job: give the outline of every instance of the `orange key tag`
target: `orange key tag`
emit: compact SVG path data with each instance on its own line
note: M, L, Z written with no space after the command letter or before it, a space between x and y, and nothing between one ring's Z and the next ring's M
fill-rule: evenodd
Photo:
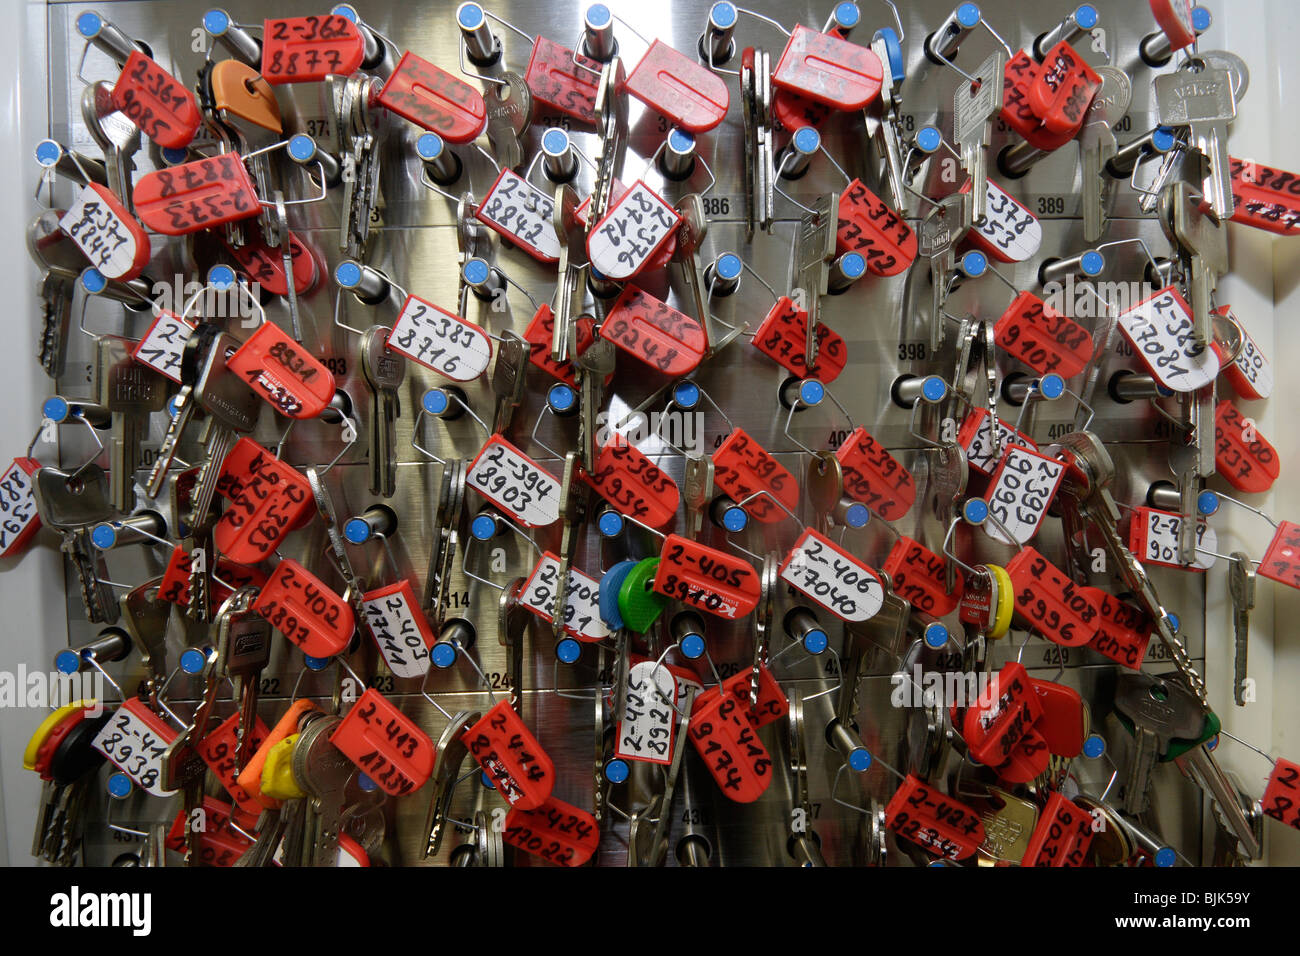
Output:
M430 652L436 641L427 618L421 609L408 579L404 578L396 583L368 591L362 595L363 618L387 666L394 676L401 678L416 678L424 676L430 665Z
M264 20L261 72L269 84L321 82L331 75L344 76L352 74L360 67L364 58L364 40L355 23L345 16L332 14L324 16L313 16Z
M1171 52L1175 52L1188 46L1194 42L1196 35L1193 23L1193 5L1191 0L1148 0L1151 12L1159 27L1169 40Z
M173 381L179 383L183 350L187 339L194 329L194 325L166 309L161 311L143 338L135 347L132 354L135 359Z
M1215 409L1215 457L1216 471L1237 490L1250 493L1261 493L1270 489L1280 474L1280 465L1276 449L1258 433L1254 420L1244 417L1230 400L1224 398Z
M374 688L368 688L330 734L329 740L386 793L393 796L406 796L419 790L432 774L435 762L435 747L433 741L414 722Z
M20 457L12 460L10 467L0 477L0 557L8 558L22 553L40 528L41 524L34 497L34 484L32 478L42 467L34 458Z
M1027 100L1030 108L1040 119L1044 127L1052 133L1075 135L1081 126L1085 115L1101 83L1100 77L1067 41L1062 40L1046 54L1027 90Z
M189 605L192 562L192 554L179 546L174 546L160 582L158 594L160 599L184 607ZM231 594L233 589L251 586L259 588L265 584L266 576L255 568L235 563L221 554L217 559L216 576L222 583L212 581L214 604L218 604Z
M782 128L791 132L805 126L820 127L830 116L833 111L831 107L787 89L775 89L772 94L771 105L772 115ZM752 54L752 47L745 52ZM748 67L752 69L752 63L746 63Z
M577 386L571 361L558 363L550 358L554 334L554 314L549 304L542 303L523 334L530 347L530 362L550 375L572 387ZM578 356L582 354L595 341L594 324L589 317L581 316L576 320L576 339Z
M490 437L469 467L466 477L467 484L526 527L546 527L559 519L560 482L525 455L498 433Z
M346 602L300 564L292 559L284 559L277 565L268 583L261 591L252 609L310 657L329 658L343 651L351 640L355 624L353 610Z
M1014 299L994 326L995 341L998 347L1042 375L1055 373L1068 380L1081 372L1091 358L1093 347L1092 335L1085 328L1048 306L1032 292L1022 291Z
M599 830L595 818L586 811L551 796L538 807L528 810L513 806L506 816L503 842L560 866L576 867L584 865L596 852L599 842Z
M1036 148L1052 152L1074 137L1072 133L1056 133L1044 128L1040 118L1029 105L1028 92L1038 73L1039 66L1023 48L1007 64L1004 70L1003 105L999 117L1008 127Z
M769 492L746 503L743 508L756 520L766 523L777 523L789 516L776 503L781 502L791 513L799 506L798 480L781 464L740 428L734 428L713 454L714 481L718 488L738 503L759 491Z
M671 533L665 539L653 583L654 591L717 616L733 620L744 617L754 610L760 597L759 577L754 568L737 555L717 550Z
M600 335L631 355L669 376L682 376L695 369L703 359L706 346L704 331L699 322L674 309L629 283L624 289L600 327Z
M878 574L820 533L810 528L806 528L787 555L779 570L782 579L821 606L843 620L852 623L865 622L875 615L883 605L884 594L883 585Z
M751 707L750 697L751 669L745 668L721 683L723 693L732 697L747 711L750 722L757 730L785 716L789 710L789 701L766 665L760 663L756 701Z
M260 788L262 771L270 748L281 741L298 732L299 719L304 713L318 709L314 703L307 699L299 699L291 702L286 710L265 738L261 746L254 751L247 764L239 774L235 781L247 792L253 795L262 806L268 809L274 809L282 806L282 801L262 795Z
M138 50L132 50L111 93L112 106L133 121L145 135L164 148L182 148L190 143L202 122L202 116L193 93L149 57Z
M503 798L513 807L529 810L539 808L550 798L555 779L554 764L508 701L502 699L475 724L467 729L462 737L471 754Z
M978 814L969 807L933 789L910 773L888 803L885 810L886 826L900 835L919 845L933 856L957 860L971 856L985 840L985 831Z
M939 618L950 613L957 607L965 588L965 580L961 569L954 570L954 587L950 593L946 587L945 561L918 542L906 536L900 536L891 549L882 569L890 579L894 593L919 610Z
M772 85L839 110L847 111L863 109L879 95L883 76L883 67L875 53L870 50L829 34L824 34L800 24L795 26L772 76Z
M1300 829L1300 764L1284 759L1278 759L1274 764L1261 802L1264 814L1294 829Z
M470 143L483 132L487 124L487 110L482 95L472 87L408 50L402 56L397 67L382 88L377 99L379 104L422 128L438 133L447 143L460 144Z
M807 311L797 307L787 295L778 299L753 335L752 345L799 378L814 377L827 385L838 378L847 361L847 346L843 338L823 322L819 322L816 333L818 343L817 360L811 372L807 369L805 360Z
M252 794L238 783L236 777L236 760L239 714L235 712L195 745L195 750L238 806L246 812L254 816L260 815L263 807L259 799L260 788ZM251 754L261 747L269 733L261 718L255 718L254 726L249 730L249 743L247 753Z
M284 416L295 419L310 419L318 417L334 397L335 383L332 373L285 332L270 321L264 321L250 337L227 361L228 368L249 382L251 390Z
M591 267L606 278L622 282L637 274L652 260L666 241L674 235L681 222L681 217L674 208L639 180L611 204L606 214L588 234L587 249Z
M143 225L165 235L177 236L211 228L259 215L261 208L254 186L240 156L232 152L149 173L137 180L133 195L134 203Z
M60 228L82 251L92 266L108 279L127 280L138 277L150 260L151 246L147 233L116 196L106 187L92 182L81 189L76 200L59 221Z
M565 632L579 641L590 642L600 641L609 635L609 630L600 614L598 603L599 586L597 581L571 565L568 572L564 626ZM551 552L545 552L529 576L519 595L518 603L549 623L552 619L560 568L560 559Z
M863 255L868 269L878 276L893 276L908 269L917 256L917 238L906 221L855 178L841 194L838 209L837 242L836 255L855 250Z
M388 335L387 344L389 348L454 381L467 382L476 379L486 371L492 355L491 340L482 328L414 295L409 295Z
M596 126L595 105L601 64L539 35L535 40L524 78L534 101L591 126Z
M671 124L696 134L706 132L721 124L729 108L729 91L722 78L661 40L656 38L649 49L625 81L624 88L641 101L667 118Z
M842 467L845 493L855 500L865 503L873 512L886 521L896 520L906 515L914 503L916 493L915 482L909 471L905 468L860 425L846 439L834 453Z
M675 517L680 500L680 492L672 477L653 463L648 457L621 435L614 434L598 453L592 472L581 477L616 510L653 528L663 528Z

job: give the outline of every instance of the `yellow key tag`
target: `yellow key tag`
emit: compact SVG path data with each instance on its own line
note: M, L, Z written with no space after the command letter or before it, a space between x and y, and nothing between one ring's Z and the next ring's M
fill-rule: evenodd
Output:
M263 767L261 779L261 795L280 800L285 800L306 797L306 792L300 788L292 772L292 757L299 735L295 733L276 743L269 751Z
M84 699L60 707L45 718L31 737L25 749L23 757L23 768L29 770L35 770L41 747L49 736L62 721L72 714L84 709L93 708L97 702L92 699Z
M997 603L993 625L986 636L991 639L1001 638L1007 634L1011 625L1014 606L1014 585L1008 572L1001 566L990 564L985 566L993 576L996 587Z

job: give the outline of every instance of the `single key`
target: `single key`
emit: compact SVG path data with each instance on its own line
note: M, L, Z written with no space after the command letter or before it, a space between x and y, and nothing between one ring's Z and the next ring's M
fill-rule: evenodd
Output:
M971 178L971 204L968 218L963 220L962 225L969 226L983 218L986 204L987 150L991 135L991 122L1002 109L1002 93L1006 59L1005 53L999 49L990 54L971 75L976 78L976 83L960 82L954 96L954 140L961 154L963 167Z
M205 366L209 350L221 331L216 326L206 323L197 327L187 338L182 353L180 376L181 388L173 403L173 414L146 484L146 497L155 498L162 492L168 471L178 452L180 443L198 408L198 401L194 393Z
M123 595L119 601L124 627L130 636L137 655L149 673L146 679L147 699L152 709L158 709L159 695L168 677L166 647L167 624L170 618L171 603L160 596L159 589L162 578L155 578L145 582Z
M1085 115L1082 130L1078 138L1082 173L1082 197L1085 240L1091 243L1099 240L1105 231L1106 219L1106 191L1112 179L1105 174L1106 163L1117 153L1117 142L1112 129L1127 113L1131 100L1132 82L1129 76L1118 68L1104 65L1095 68L1102 82Z
M487 114L487 133L494 157L502 167L517 168L523 161L523 140L530 125L533 111L532 95L528 85L516 72L505 72L496 78L498 82L489 84L490 88L484 97Z
M129 340L115 336L100 336L96 341L96 358L94 371L96 400L112 414L111 432L108 445L109 459L110 495L114 508L126 514L135 511L135 495L134 476L144 438L147 433L150 413L163 409L167 398L164 378L133 359Z
M258 196L270 201L277 190L283 190L279 165L273 163L271 154L260 151L279 142L284 137L282 117L276 97L267 79L246 64L232 59L217 61L207 73L216 123L226 132L234 146L234 152L244 155L258 153L245 162L255 183ZM262 236L268 247L280 247L286 238L273 206L261 205L259 211Z
M1143 673L1125 672L1118 677L1115 694L1115 710L1128 721L1135 739L1135 751L1126 781L1123 802L1124 812L1136 815L1147 809L1150 777L1157 761L1165 756L1174 740L1192 738L1199 734L1205 721L1199 708L1180 707L1174 698L1176 685Z
M502 335L497 351L496 363L492 372L492 387L497 399L492 424L494 433L503 434L509 427L515 411L523 400L529 351L528 343L516 334L507 330ZM558 323L555 339L559 339Z
M701 531L705 510L712 494L714 483L714 465L712 457L697 453L690 453L686 456L683 486L681 496L684 504L686 521L685 536L693 540L698 538Z
M132 182L136 166L132 158L141 146L141 129L117 111L113 103L113 86L104 80L88 85L83 89L81 101L82 120L90 134L103 151L108 187L123 204L128 212L134 214Z
M829 265L836 251L838 225L839 193L830 192L819 196L812 206L801 218L792 251L795 288L803 290L805 298L806 319L805 368L812 368L816 365L819 342L820 306L822 297L827 294L829 283Z
M458 547L460 522L463 512L465 485L465 461L458 458L449 461L443 470L433 532L434 546L431 551L424 598L424 606L428 612L430 624L436 629L440 628L446 609L454 559Z
M551 340L550 357L556 363L571 361L576 357L577 323L585 297L586 255L586 234L577 212L579 201L573 188L565 183L556 187L555 199L551 212L551 223L558 240L558 280L553 304L554 326Z
M1231 555L1231 562L1228 569L1228 586L1233 605L1234 635L1234 701L1239 706L1245 706L1245 692L1247 677L1247 662L1250 612L1254 608L1256 575L1253 562L1244 552L1234 551Z
M1203 212L1199 201L1195 199L1186 183L1180 181L1171 183L1162 189L1158 206L1161 222L1166 234L1178 248L1188 280L1192 311L1194 339L1197 345L1210 348L1213 341L1212 297L1219 276L1229 271L1226 229Z
M1192 56L1174 73L1157 76L1154 85L1159 123L1165 126L1187 126L1191 144L1200 154L1203 161L1202 191L1216 218L1221 224L1232 217L1234 208L1230 162L1227 151L1228 123L1237 116L1232 74L1227 70L1208 67L1204 61Z
M353 762L330 741L330 735L342 721L336 716L321 715L302 730L294 750L292 765L295 778L308 794L309 808L307 833L304 848L305 864L316 866L332 866L335 862L349 788L358 772Z
M218 646L219 676L233 680L239 697L239 719L235 752L232 756L235 762L234 774L241 772L247 760L254 733L261 672L269 662L272 644L272 632L268 621L246 609L251 603L251 589L245 589L235 595L245 594L243 601L245 610L232 619L228 627L220 633L220 639L226 643Z
M954 267L954 246L966 229L964 223L970 215L968 193L957 192L945 197L927 213L918 226L917 233L918 256L928 259L931 279L931 300L928 317L930 321L930 354L936 353L943 344L946 324L941 313L947 293L948 282Z
M380 168L375 118L372 114L370 105L383 81L377 77L357 74L344 78L335 78L333 91L334 117L343 155L343 220L341 224L339 249L350 258L363 262L375 211L379 204L379 184Z
M237 349L238 343L232 336L221 332L212 342L193 392L193 398L207 413L206 434L204 442L206 454L191 499L191 508L187 521L190 528L205 527L225 458L242 434L248 434L255 427L261 403L244 379L227 366L227 362Z
M68 332L76 280L84 266L84 255L74 241L60 228L61 211L52 209L43 212L33 219L27 230L28 249L37 265L43 270L38 288L42 301L42 315L38 358L47 375L56 379L62 374L66 357Z
M438 852L448 823L447 818L455 792L455 786L461 775L461 767L469 752L463 738L464 733L481 719L481 713L477 711L460 711L452 717L435 745L437 755L433 773L429 808L426 820L427 841L421 856L426 859Z
M400 415L400 402L397 391L405 379L407 363L403 356L387 348L386 341L392 330L384 326L372 326L362 337L360 350L362 371L365 382L372 393L369 426L367 434L371 493L384 497L391 497L396 489L396 420Z

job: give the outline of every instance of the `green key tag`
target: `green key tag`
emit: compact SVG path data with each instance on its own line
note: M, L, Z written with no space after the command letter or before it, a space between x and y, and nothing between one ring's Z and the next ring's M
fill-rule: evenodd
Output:
M656 621L668 602L668 598L652 589L659 562L659 558L647 558L638 562L627 574L619 590L618 607L625 627L642 634Z

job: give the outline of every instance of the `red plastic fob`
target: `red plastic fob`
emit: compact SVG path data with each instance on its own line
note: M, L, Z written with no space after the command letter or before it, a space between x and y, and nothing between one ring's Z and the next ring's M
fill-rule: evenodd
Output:
M729 105L729 92L723 79L693 59L687 57L661 40L655 39L648 51L626 79L625 87L628 92L665 117L674 125L696 134L713 129L725 118Z
M1273 392L1274 376L1270 361L1245 329L1243 323L1237 322L1243 337L1242 346L1236 359L1224 369L1224 375L1238 395L1247 400L1260 400L1268 398ZM1225 306L1215 310L1215 314L1227 317L1232 317L1231 306Z
M996 344L1002 350L1040 374L1056 373L1066 380L1080 373L1091 358L1093 347L1092 335L1086 329L1047 305L1034 292L1022 291L1014 299L994 326Z
M589 125L596 125L595 101L602 64L539 35L535 40L530 59L524 78L534 101Z
M1217 405L1215 415L1215 457L1216 471L1237 490L1250 493L1261 493L1270 489L1280 474L1280 464L1276 449L1258 432L1254 420L1242 415L1229 399L1225 399Z
M624 351L670 376L682 376L695 369L703 358L707 344L703 329L698 322L630 284L624 288L600 328L600 335L609 340Z
M1261 562L1256 570L1258 574L1293 588L1300 589L1300 524L1282 521L1278 526Z
M750 668L745 668L722 682L722 693L736 699L748 712L748 717L755 728L761 728L785 716L789 710L788 699L766 665L760 663L759 668L756 702L751 705L751 690L752 672Z
M917 256L917 241L914 232L904 219L855 178L841 194L838 209L837 240L836 255L854 251L864 256L868 270L879 276L893 276L908 269Z
M755 332L751 341L755 348L767 355L798 378L814 377L826 384L833 382L844 369L847 358L847 346L842 337L823 322L819 322L816 332L818 344L816 361L810 373L805 363L807 315L806 310L796 307L790 297L782 296L775 303Z
M502 699L461 736L472 754L500 794L512 806L527 810L539 808L550 798L555 780L554 764L506 698Z
M564 616L564 631L578 641L593 642L602 640L609 635L608 627L601 616L598 602L599 586L597 581L571 565L568 570ZM551 552L545 552L526 581L519 594L519 604L548 622L552 621L556 599L561 563L559 558Z
M277 566L258 596L253 609L306 654L318 658L329 658L341 652L351 640L355 624L353 610L346 602L299 563L291 559L284 559Z
M446 141L455 144L470 143L483 132L487 124L486 105L481 94L472 87L414 53L406 51L376 98L379 104L419 126L439 134Z
M281 248L269 248L259 234L248 238L243 245L236 247L226 244L227 250L251 280L274 295L285 296L289 293ZM289 237L291 266L294 280L294 287L296 295L306 295L315 285L319 275L318 263L311 250L296 236L290 232Z
M246 380L253 392L284 416L295 419L317 418L334 397L335 383L332 373L292 338L272 322L264 321L243 345L227 361L228 368Z
M201 831L196 828L197 838L197 849L192 861L193 865L216 867L233 867L238 859L252 846L252 841L228 825L233 807L215 798L204 795L202 803L203 825ZM176 853L185 853L187 848L186 833L187 812L183 807L177 814L166 836L165 846Z
M1019 446L1034 450L1038 447L1026 433L1015 430L1002 419L998 418L999 454L995 459L991 439L990 414L986 408L975 407L968 414L958 432L957 440L966 453L968 465L979 473L990 475L1011 446Z
M1073 138L1073 133L1055 133L1044 127L1039 116L1033 111L1028 101L1028 91L1037 75L1039 66L1026 51L1020 50L1007 64L1004 73L1003 108L999 115L1002 121L1012 130L1036 148L1051 152Z
M965 586L964 575L960 569L954 570L954 587L950 593L946 587L946 561L918 542L906 536L900 536L891 549L881 569L890 579L894 593L918 610L937 617L946 616L957 607Z
M147 233L116 196L104 186L91 182L81 189L77 198L60 220L60 228L82 250L90 264L108 279L127 280L135 278L143 271L151 256L151 246Z
M141 222L148 228L166 235L179 236L260 215L261 207L254 185L239 155L232 152L145 174L136 183L133 194L134 204Z
M1059 792L1052 792L1040 815L1022 860L1021 866L1042 867L1084 866L1093 836L1093 816Z
M1231 221L1279 234L1291 234L1300 224L1300 177L1293 173L1230 157L1234 210ZM1202 208L1207 210L1209 204L1202 202Z
M1193 392L1213 382L1219 373L1219 359L1216 350L1195 344L1191 308L1175 287L1169 286L1130 308L1118 317L1119 327L1149 371L1164 386L1177 392Z
M414 722L374 688L368 688L330 734L329 740L385 792L393 796L406 796L419 790L432 774L436 757L434 743Z
M322 82L330 75L345 76L352 74L361 66L365 51L364 40L356 24L345 16L331 14L265 20L262 42L261 75L271 84Z
M553 377L571 386L576 387L572 361L566 361L560 364L550 358L554 335L554 314L549 304L542 303L523 334L530 347L530 362ZM589 316L580 316L575 323L577 352L580 356L595 341L594 324Z
M217 491L231 497L231 505L223 512L214 529L214 543L221 554L240 564L256 564L273 553L284 535L305 523L314 512L314 499L306 478L291 466L275 457L251 440L246 438L239 441L223 463Z
M32 478L42 467L34 458L20 457L12 460L10 467L0 477L0 557L7 558L20 554L26 548L41 526L34 496L34 484Z
M1047 770L1051 756L1050 750L1036 727L1029 729L1012 749L1005 761L993 770L1005 782L1017 784L1026 784L1038 778Z
M845 493L855 500L865 503L873 512L886 521L896 520L906 515L914 503L916 493L915 482L909 471L905 468L860 425L848 436L834 453L842 466Z
M1090 642L1098 629L1098 609L1087 589L1078 585L1032 547L1024 547L1005 566L1015 589L1015 614L1029 627L1055 643L1070 647L1081 646Z
M662 528L674 519L680 500L680 492L672 477L656 465L642 452L621 435L614 434L600 450L591 473L582 476L590 486L618 511L652 527Z
M132 50L112 91L112 106L133 121L145 135L164 148L182 148L191 142L203 119L193 93L149 57L138 50Z
M1154 625L1150 617L1146 612L1099 589L1086 589L1099 608L1098 631L1088 646L1092 649L1131 669L1140 670Z
M236 781L237 763L239 713L235 712L195 745L195 751L213 773L230 796L241 809L254 816L258 816L264 808L257 798L260 791L252 794ZM249 757L260 748L269 732L261 718L255 717L253 727L248 729L248 740L245 752Z
M161 600L187 607L189 603L192 565L192 554L179 546L174 546L160 582L158 593ZM266 575L254 568L235 563L220 555L217 562L216 577L223 583L213 580L213 607L225 600L234 589L250 586L260 588L265 584Z
M1284 759L1278 759L1275 763L1262 799L1263 814L1295 829L1300 829L1300 764Z
M788 517L787 511L781 509L780 503L792 513L798 506L799 496L798 482L789 471L740 428L734 428L712 455L715 483L720 490L738 502L759 491L765 491L769 494L755 498L744 505L745 510L757 520L766 523L780 522Z
M552 797L534 809L511 808L506 816L503 842L560 866L576 867L584 865L596 852L599 842L599 828L594 816L588 812Z
M997 767L1009 758L1013 749L1025 735L1043 716L1042 705L1023 665L1011 661L989 681L974 705L966 709L962 719L962 734L974 759L988 766Z
M1011 543L1007 536L1022 544L1035 536L1052 502L1065 470L1064 464L1058 460L1018 446L1009 446L1005 451L991 479L986 497L990 514L1000 525L991 520L984 529L996 542Z
M1217 550L1217 535L1204 519L1198 520L1196 530L1196 547L1203 550L1192 564L1184 564L1178 560L1179 540L1183 518L1180 514L1142 506L1132 508L1129 518L1129 550L1144 564L1155 564L1187 570L1203 571L1212 566L1214 559L1212 553Z
M736 803L752 803L766 791L772 780L772 759L756 732L756 727L748 709L747 690L745 703L713 686L698 696L693 706L688 736L723 794Z
M986 184L986 215L967 232L965 238L974 246L996 260L1006 263L1024 262L1037 254L1042 242L1042 226L1031 211L990 179ZM960 191L969 192L969 181Z
M1151 13L1157 24L1169 40L1171 52L1176 52L1193 43L1196 37L1192 13L1193 5L1192 0L1148 0Z
M1082 751L1089 726L1088 719L1085 715L1085 704L1080 694L1072 688L1055 682L1029 678L1042 708L1042 716L1036 723L1035 728L1047 745L1050 752L1057 756L1069 758L1077 757Z
M941 793L910 773L888 803L885 810L887 827L922 847L933 856L957 860L971 856L985 840L984 828L977 811Z
M772 95L771 106L772 116L783 129L791 132L805 126L820 127L830 116L834 110L825 104L786 89L775 89Z
M883 77L883 68L878 57L869 49L828 34L823 34L799 23L794 29L772 75L772 85L840 110L849 111L864 108L879 95Z
M362 595L363 619L386 664L396 678L421 678L431 666L429 652L437 640L408 579L404 578L395 583L368 591Z
M752 566L737 555L717 550L678 535L669 534L663 545L653 584L655 591L717 616L729 619L743 618L755 609L760 596L759 576Z
M676 209L638 179L629 189L611 203L605 215L588 233L587 250L591 267L604 277L618 281L630 279L650 263L663 245L674 235L682 219Z
M1028 105L1040 119L1045 129L1058 134L1073 134L1078 131L1101 83L1101 78L1067 41L1062 40L1046 54L1027 92Z

